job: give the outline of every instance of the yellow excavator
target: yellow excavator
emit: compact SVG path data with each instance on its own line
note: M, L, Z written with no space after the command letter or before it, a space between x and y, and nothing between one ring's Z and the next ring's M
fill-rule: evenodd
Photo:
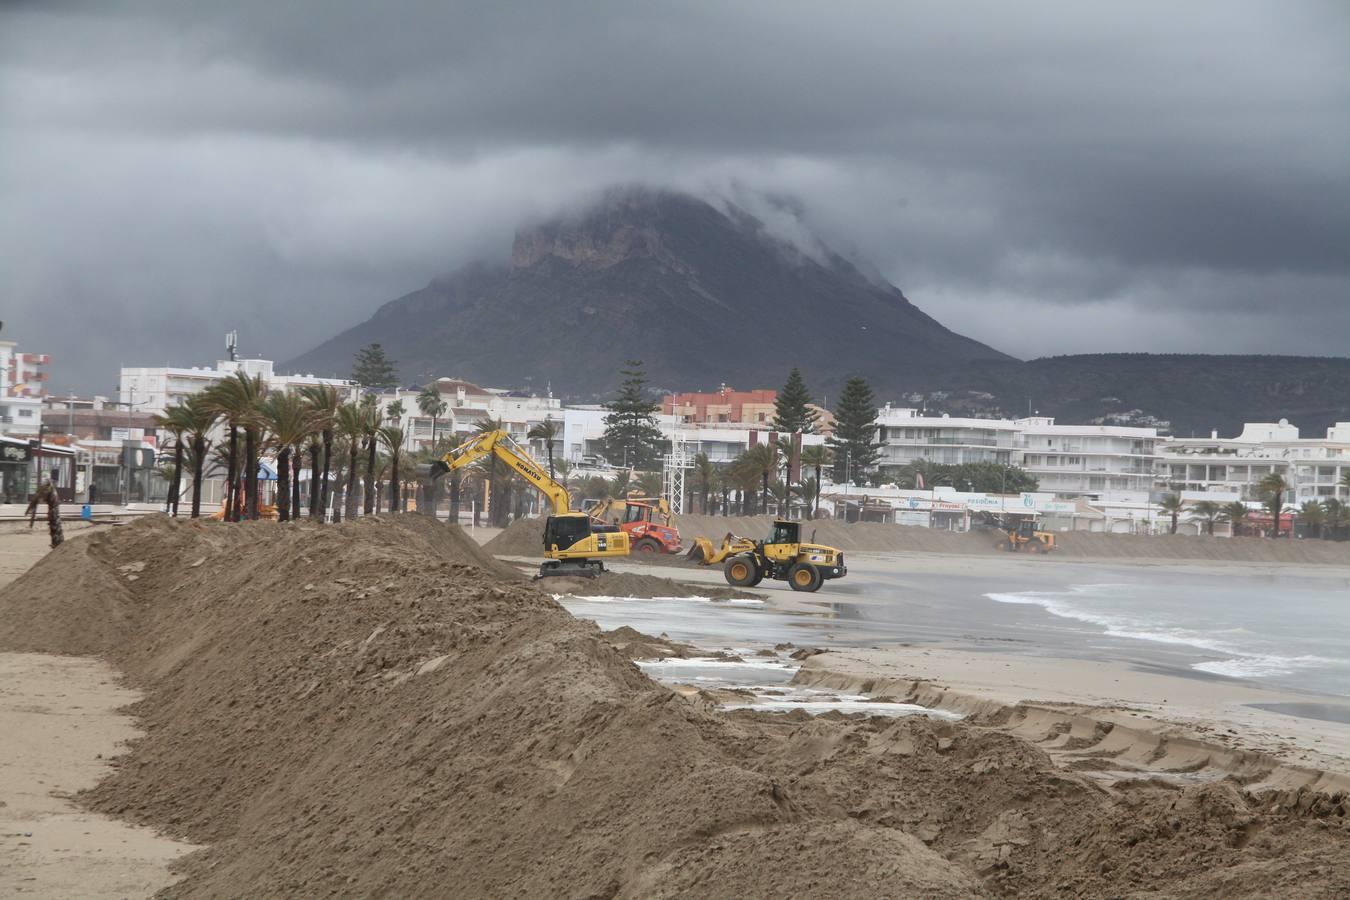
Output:
M593 520L587 513L571 509L569 495L565 487L549 476L505 430L496 430L478 435L450 451L419 474L433 480L493 454L544 495L551 505L552 514L546 518L543 538L545 562L540 567L539 577L570 575L594 577L604 571L603 559L629 556L630 549L629 535L619 529Z
M718 549L705 537L697 537L687 557L705 565L723 565L724 577L729 584L740 587L753 587L766 578L787 581L792 590L810 592L818 591L825 580L845 577L847 573L843 554L838 548L801 541L800 522L776 520L768 540L758 541L728 533Z

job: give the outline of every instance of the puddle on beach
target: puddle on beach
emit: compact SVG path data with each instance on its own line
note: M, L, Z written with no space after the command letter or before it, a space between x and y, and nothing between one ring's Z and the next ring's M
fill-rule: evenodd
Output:
M564 594L555 598L576 617L595 621L602 629L611 630L625 625L650 635L661 635L711 651L720 650L742 657L742 661L711 658L644 660L635 662L650 676L665 683L714 690L724 689L746 691L743 702L727 702L723 707L788 712L799 709L815 715L832 711L892 716L923 715L954 720L961 716L908 703L878 701L870 697L792 686L790 682L800 665L784 655L772 657L755 655L778 644L791 643L800 646L827 646L845 643L827 616L786 612L769 608L760 600L713 601L706 598L678 598L576 597Z
M648 660L635 661L644 672L662 683L689 686L707 690L732 689L749 692L743 699L723 704L723 710L746 709L782 712L803 710L814 715L832 711L890 716L923 715L946 719L960 719L959 715L908 703L879 701L870 697L792 686L790 682L798 667L797 661L748 656L741 662L715 658ZM734 652L750 654L755 651L747 648L728 648Z

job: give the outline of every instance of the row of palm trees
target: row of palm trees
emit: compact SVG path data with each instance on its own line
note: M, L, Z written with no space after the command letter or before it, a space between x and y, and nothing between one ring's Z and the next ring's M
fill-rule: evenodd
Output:
M1297 508L1297 517L1304 529L1305 536L1339 539L1350 532L1350 504L1335 498L1321 500L1308 500ZM1244 502L1223 503L1205 500L1197 502L1190 507L1191 519L1202 522L1205 534L1213 535L1216 522L1230 525L1234 536L1254 530L1250 523L1251 511ZM1272 524L1271 536L1280 537L1280 523L1291 487L1285 478L1276 472L1259 481L1257 490L1271 516ZM1170 517L1170 533L1176 534L1184 503L1179 493L1171 493L1161 498L1159 505L1163 512ZM1350 472L1342 477L1341 485L1350 490Z
M334 386L317 385L272 392L260 377L238 373L157 416L155 424L172 438L173 460L169 473L169 511L177 517L184 473L190 473L191 493L190 517L200 517L203 482L209 467L222 470L225 478L224 518L229 521L260 518L264 514L259 481L260 462L264 454L274 454L277 468L275 511L282 522L307 515L301 505L300 476L307 455L312 476L308 517L322 519L343 468L346 476L343 507L334 506L334 519L355 516L360 505L366 514L375 512L377 479L387 472L390 510L402 508L400 464L406 437L402 428L383 420L372 396L357 403L341 402ZM357 478L364 462L363 494L357 493ZM223 428L223 437L214 437Z
M831 451L825 446L802 447L800 456L801 478L789 483L788 472L791 447L786 437L773 444L764 443L744 451L732 461L715 463L704 452L696 455L686 485L687 496L684 509L705 514L752 515L775 509L779 515L790 516L799 512L807 518L814 518L818 511L822 470L831 464ZM631 494L656 497L665 489L661 473L621 470L613 477L590 476L573 485L569 483L570 467L561 461L554 465L556 476L571 492L587 499L623 498Z

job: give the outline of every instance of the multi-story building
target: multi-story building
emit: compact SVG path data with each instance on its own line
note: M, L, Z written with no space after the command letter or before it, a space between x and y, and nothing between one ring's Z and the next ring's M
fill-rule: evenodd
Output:
M44 369L49 362L48 355L19 353L15 341L0 341L0 433L24 439L40 435L42 416L42 399L45 395L47 374Z
M1282 419L1279 423L1247 423L1240 434L1232 438L1220 438L1216 431L1207 438L1174 438L1163 447L1165 481L1172 489L1211 493L1235 493L1248 502L1261 499L1261 480L1273 474L1282 476L1294 489L1293 502L1334 498L1350 501L1350 492L1340 482L1350 468L1350 423L1338 423L1329 429L1325 438L1301 438L1298 427Z
M119 402L125 408L149 414L162 413L192 395L238 373L261 377L271 390L284 390L288 388L325 384L335 386L343 400L355 399L359 386L348 380L305 375L276 374L273 361L261 359L218 360L214 367L122 367L119 379Z
M519 442L526 443L529 431L547 419L553 419L561 430L563 423L562 401L550 396L541 397L501 389L485 388L471 382L453 378L442 378L434 382L447 409L435 419L422 413L417 401L422 391L401 389L381 392L376 396L382 412L396 401L402 403L403 413L399 421L406 433L410 448L431 447L434 428L437 439L466 435L475 430L485 419L499 420L504 428ZM531 449L542 456L547 451L542 441L535 441ZM561 439L555 446L555 456L561 457Z
M943 464L992 463L1007 465L1015 463L1018 424L1008 420L953 418L946 416L924 416L917 409L893 407L888 404L878 411L877 421L880 452L878 463L884 473L920 460Z
M1041 491L1053 493L1061 497L1100 497L1104 494L1147 493L1155 489L1161 473L1159 447L1162 441L1155 428L1102 425L1062 425L1047 417L1030 417L1016 420L1018 453L1016 463L1037 479Z
M776 391L771 389L739 391L723 385L718 391L671 394L664 396L662 403L662 413L685 425L737 425L754 428L768 428L775 417Z

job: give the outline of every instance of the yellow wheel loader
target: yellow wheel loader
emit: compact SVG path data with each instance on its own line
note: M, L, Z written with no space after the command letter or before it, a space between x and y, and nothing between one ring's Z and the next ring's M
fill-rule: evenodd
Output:
M773 531L767 540L759 542L732 534L725 535L721 547L714 548L710 540L704 537L697 538L687 556L705 565L722 565L726 581L733 586L750 587L757 585L766 578L786 581L793 590L811 592L818 590L825 580L845 577L847 573L843 553L837 549L829 546L800 542L800 522L774 521Z
M594 577L604 571L604 559L629 556L630 550L629 535L618 528L595 521L585 512L572 510L567 489L551 477L502 429L478 435L443 456L441 460L419 470L418 475L432 480L494 454L549 499L553 512L546 520L543 540L545 561L540 568L539 577L570 575Z
M1004 523L1001 527L1002 533L995 545L996 549L1007 552L1025 551L1031 553L1047 554L1056 549L1055 533L1036 530L1034 520L1024 519L1015 523Z

